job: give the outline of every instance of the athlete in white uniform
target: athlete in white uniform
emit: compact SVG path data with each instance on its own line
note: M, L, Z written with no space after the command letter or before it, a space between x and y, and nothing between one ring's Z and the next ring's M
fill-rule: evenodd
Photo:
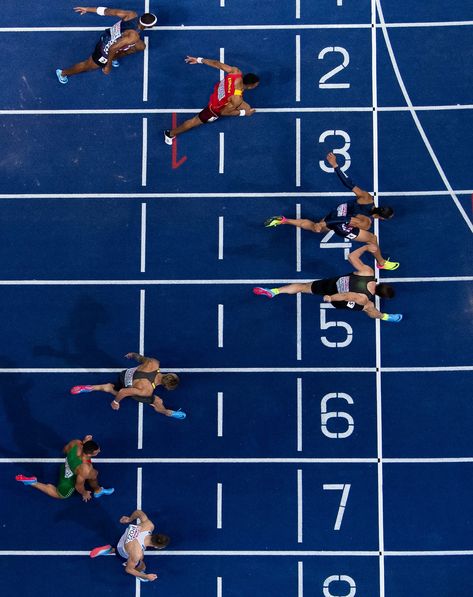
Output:
M129 517L125 516L121 517L120 522L128 525L115 548L110 545L107 545L94 548L90 553L90 557L94 558L101 555L113 555L117 553L125 560L124 564L126 572L136 577L142 582L153 581L157 578L157 574L145 574L144 552L147 547L151 547L157 549L163 549L169 544L170 540L168 536L161 534L152 534L155 527L153 523L142 510L135 510ZM132 524L135 520L138 524Z

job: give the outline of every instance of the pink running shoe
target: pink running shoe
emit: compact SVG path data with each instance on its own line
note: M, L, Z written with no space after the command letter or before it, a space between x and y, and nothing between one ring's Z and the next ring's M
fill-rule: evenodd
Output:
M254 288L253 289L253 293L257 295L260 295L265 296L269 298L273 298L277 294L270 289L268 289L261 287L256 287Z
M21 474L17 474L19 475L16 475L15 480L23 483L26 485L31 485L37 483L37 478L35 477L28 477Z
M93 558L104 555L112 555L114 554L113 549L111 545L106 545L104 546L96 547L90 551L89 555L92 559Z
M93 391L93 387L89 385L79 385L71 388L70 393L76 395L76 394L85 393Z

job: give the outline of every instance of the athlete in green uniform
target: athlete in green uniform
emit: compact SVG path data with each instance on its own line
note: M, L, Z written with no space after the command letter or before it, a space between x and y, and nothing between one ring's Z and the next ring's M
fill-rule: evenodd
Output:
M83 501L88 502L92 497L92 490L94 498L98 498L104 495L111 495L114 491L113 487L108 489L101 487L98 483L98 472L92 465L91 458L96 456L100 453L100 448L96 442L92 440L92 435L88 435L82 440L72 440L64 447L63 451L66 456L65 461L60 470L59 480L57 486L52 485L39 482L36 477L27 477L21 474L16 476L16 480L26 485L30 485L52 497L62 499L69 498L76 490L81 494ZM85 486L86 481L91 490L87 490Z

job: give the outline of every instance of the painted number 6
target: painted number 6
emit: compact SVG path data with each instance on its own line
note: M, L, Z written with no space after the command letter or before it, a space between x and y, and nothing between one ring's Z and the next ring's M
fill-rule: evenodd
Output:
M348 404L353 405L354 401L352 397L345 393L329 393L324 396L321 401L321 432L327 437L331 439L344 439L350 437L354 430L354 420L351 415L343 411L336 411L328 412L328 401L336 398L345 400ZM332 418L344 419L347 424L346 430L341 432L333 432L328 429L327 424Z
M348 152L350 148L351 144L351 139L349 135L346 131L340 130L326 130L320 135L319 139L319 143L324 143L328 137L335 136L342 137L344 141L344 145L340 148L336 148L332 149L333 153L337 155L340 155L344 158L345 162L340 168L344 173L350 167L351 163L351 158ZM325 172L330 173L334 172L333 168L326 165L324 160L320 160L319 163L320 168Z

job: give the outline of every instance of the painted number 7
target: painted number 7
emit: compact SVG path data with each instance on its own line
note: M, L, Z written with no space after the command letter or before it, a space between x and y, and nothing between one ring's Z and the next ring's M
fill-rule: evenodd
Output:
M351 486L351 484L324 484L322 488L326 491L341 491L342 493L338 511L334 527L336 531L340 530L349 494Z

